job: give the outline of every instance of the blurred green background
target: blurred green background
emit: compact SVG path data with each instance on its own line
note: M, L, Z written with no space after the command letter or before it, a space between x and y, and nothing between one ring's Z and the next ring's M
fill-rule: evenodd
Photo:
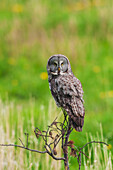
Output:
M100 128L100 123L102 124L104 136L113 147L113 4L112 0L71 0L41 0L5 0L0 2L0 96L5 101L7 94L9 99L21 103L27 103L31 97L35 98L37 103L37 107L43 105L47 108L49 102L52 97L49 89L46 70L47 59L54 54L62 54L67 56L70 61L74 75L81 81L84 91L85 109L86 111L85 122L83 130L83 134L77 133L76 137L73 135L78 144L83 142L85 139L85 133L90 132L95 135Z

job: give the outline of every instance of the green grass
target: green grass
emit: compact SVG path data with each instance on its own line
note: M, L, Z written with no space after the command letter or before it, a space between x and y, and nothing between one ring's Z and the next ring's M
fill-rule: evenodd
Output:
M13 114L10 115L10 119L7 119L8 128L9 132L6 133L6 122L1 120L1 127L5 130L4 134L12 133L13 130L16 135L14 137L14 142L17 141L17 130L19 121L23 120L22 131L28 130L30 134L32 123L31 119L34 119L34 127L37 126L37 122L41 124L43 129L43 121L47 126L49 119L47 111L50 99L52 98L50 93L47 79L42 80L41 74L46 71L47 60L51 55L59 53L66 55L70 61L74 75L81 80L84 91L85 109L86 111L84 128L82 133L74 133L70 136L76 141L76 145L79 146L83 145L86 141L86 132L91 133L94 137L100 128L100 123L102 124L104 137L113 147L113 127L112 129L113 119L112 113L113 107L113 37L112 39L113 31L113 4L111 0L87 1L59 1L61 0L53 1L43 1L31 0L27 1L17 0L16 1L10 0L0 1L0 96L5 104L7 100L7 95L9 103L13 101L16 105L20 106L24 105L24 110L20 111L22 115L18 118L19 113L14 108ZM36 101L35 109L30 114L31 107L28 102L33 97ZM45 119L40 122L39 117L43 116L40 109L43 104L45 108ZM4 109L7 105L3 104ZM11 135L7 137L10 139ZM111 150L113 154L113 148ZM26 160L25 154L24 156Z

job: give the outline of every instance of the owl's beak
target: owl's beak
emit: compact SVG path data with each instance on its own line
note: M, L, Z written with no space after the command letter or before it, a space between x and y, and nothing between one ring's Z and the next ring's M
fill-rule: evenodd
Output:
M60 67L58 67L58 72L60 72Z

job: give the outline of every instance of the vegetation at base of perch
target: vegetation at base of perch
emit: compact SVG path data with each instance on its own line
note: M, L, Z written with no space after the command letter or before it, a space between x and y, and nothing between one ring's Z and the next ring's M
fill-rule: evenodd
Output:
M49 106L48 115L45 116L45 110L44 106L41 106L41 109L37 108L37 105L35 100L31 99L29 102L29 106L26 110L26 106L20 105L15 105L13 102L9 103L8 101L5 103L1 101L0 104L1 124L0 128L1 134L1 139L0 143L5 144L14 143L14 145L19 145L19 146L31 148L37 150L44 151L44 147L43 149L44 144L39 136L42 134L36 131L35 133L38 138L38 140L34 135L34 130L36 126L39 126L41 130L42 129L47 129L47 125L51 121L53 121L53 114L54 112L54 116L58 116L58 121L63 120L63 116L62 111L60 114L59 111L54 104L54 108L52 103L50 101ZM36 169L37 168L42 169L46 166L47 170L56 168L59 169L63 169L63 164L59 161L52 160L47 154L45 155L41 155L37 153L29 152L17 148L7 147L9 148L0 147L0 154L1 160L0 167L3 168L7 167L11 168L11 167L23 169L26 168L32 168ZM107 167L111 168L112 167L112 163L111 152L107 147L100 144L93 144L89 145L87 149L83 148L83 153L81 165L81 169L90 168L96 169L98 164L98 169L101 167L105 168ZM81 145L77 146L75 138L73 138L73 135L77 136L77 132L74 131L70 138L71 139L73 139L73 142L70 140L68 144L68 146L72 148L69 152L71 153L69 157L69 161L70 169L76 167L78 167L78 164L73 154L73 149L78 150L78 152ZM101 133L102 134L97 133L97 137L92 137L92 135L90 134L85 135L84 146L86 142L92 141L95 143L95 141L104 141L106 144L107 142L108 141L104 140L102 129L100 125ZM61 145L58 145L56 150L57 154L55 157L62 157L61 149ZM35 119L34 116L34 112L37 112L39 118ZM26 116L30 119L22 119L23 116ZM43 113L43 117L39 114L40 112ZM49 131L49 135L53 135L51 133ZM20 160L23 160L20 165ZM27 132L29 132L29 137L28 135ZM24 136L24 132L26 132L25 134ZM43 157L43 161L41 161L42 159ZM38 109L40 110L35 110ZM16 143L15 141L16 138ZM73 147L74 144L74 149Z
M58 161L64 161L64 164L65 170L69 170L69 161L68 156L69 158L69 153L68 148L72 148L71 149L70 155L77 159L79 167L78 169L80 170L81 168L81 156L85 156L89 159L87 155L82 151L87 145L95 143L102 144L109 146L107 143L100 141L92 141L87 143L82 147L78 149L77 148L75 149L74 141L70 140L69 142L69 137L73 129L71 126L71 121L69 117L65 114L64 113L64 117L63 122L60 122L56 121L57 117L48 127L47 130L42 131L38 128L35 128L34 132L36 136L37 140L40 137L42 137L44 144L44 150L46 151L41 151L34 149L29 148L28 146L29 138L29 134L27 133L24 134L27 136L27 140L25 145L19 137L19 139L21 143L21 145L11 144L0 144L0 146L5 146L9 147L11 146L27 150L33 152L35 152L41 154L47 154L55 160ZM62 144L60 145L64 156L62 157L56 157L57 153L57 147L59 144L60 143ZM100 152L102 152L101 149ZM108 165L109 167L109 164Z

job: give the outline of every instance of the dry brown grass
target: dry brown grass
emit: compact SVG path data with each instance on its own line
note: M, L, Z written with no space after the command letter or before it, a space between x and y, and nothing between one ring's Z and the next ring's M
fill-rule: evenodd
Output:
M36 169L40 169L44 170L46 166L46 170L59 169L61 168L61 162L59 161L52 160L47 154L45 155L38 154L30 152L24 150L19 148L9 147L0 147L0 169L7 169L11 170L16 169L32 169L32 168ZM9 102L3 103L0 99L0 118L1 116L0 123L0 132L1 134L0 143L5 144L18 142L16 143L21 144L18 138L21 138L25 144L26 139L24 135L25 129L23 128L24 126L24 120L25 118L27 122L27 117L24 117L23 113L24 111L23 106L15 106L14 102L10 103ZM34 103L32 103L30 107L31 107L30 111L31 117L30 121L29 119L30 125L28 122L28 127L25 127L30 130L29 143L30 141L29 147L35 149L44 150L42 141L39 138L39 142L36 138L33 133L35 128L33 114L34 116ZM54 108L52 108L53 104L50 104L49 110L48 112L49 122L47 120L47 116L46 118L45 113L44 106L41 106L41 108L40 113L41 111L43 115L44 116L40 115L38 120L37 125L42 125L43 123L43 129L47 128L46 127L46 123L53 121L54 118L57 112L56 112ZM58 155L59 157L61 154L61 152L60 145L58 149L57 147ZM15 119L15 114L17 114L17 116ZM17 124L15 124L15 121L17 121Z

